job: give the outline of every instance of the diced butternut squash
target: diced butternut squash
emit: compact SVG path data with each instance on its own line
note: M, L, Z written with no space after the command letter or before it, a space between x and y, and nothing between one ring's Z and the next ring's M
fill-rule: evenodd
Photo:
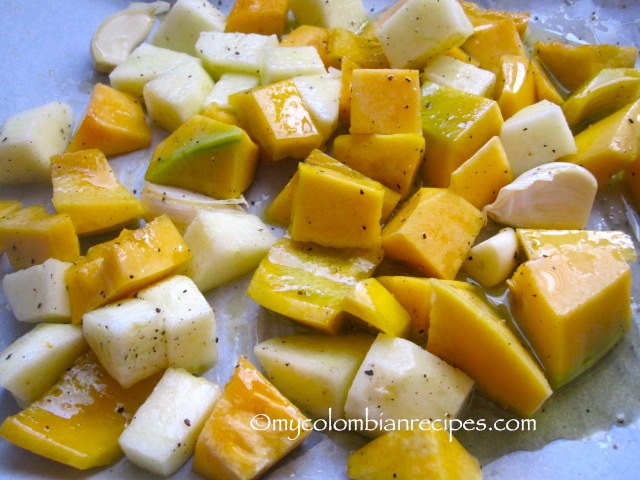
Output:
M351 81L351 116L349 133L354 134L383 134L416 133L421 133L420 98L421 100L419 70L391 69L371 69L361 68L353 71Z
M294 241L313 242L332 247L373 247L380 244L381 221L384 192L380 184L369 179L362 178L358 179L334 170L323 168L300 162L298 170L298 185L294 197L289 232Z
M640 157L640 99L627 106L593 124L575 136L577 152L561 157L560 161L578 164L591 172L598 181L598 187L601 191L608 183L611 177Z
M93 89L85 115L73 136L67 150L69 152L96 148L102 151L106 156L110 156L128 152L149 146L151 142L151 131L141 104L138 99L129 94L98 82Z
M494 310L477 295L467 290L459 289L440 281L433 280L433 291L429 333L427 350L468 374L476 383L479 389L489 398L520 415L531 416L537 411L552 393L551 389L540 367L507 324Z
M352 97L351 88L352 75L354 70L362 67L354 61L348 56L347 56L342 59L341 66L342 84L339 103L339 123L343 126L348 128L351 120L351 101Z
M399 193L405 198L409 195L414 187L415 180L423 159L425 150L425 140L421 134L413 133L382 135L378 134L340 135L334 139L333 148L333 154L335 158L373 179Z
M483 214L463 198L447 189L429 188L421 188L402 205L394 217L384 226L382 234L382 243L386 256L408 264L423 275L446 279L454 279L457 273L485 222Z
M22 203L17 200L0 200L0 222L3 217L11 214L16 212L22 208ZM3 243L0 236L0 256L4 252L4 248Z
M411 323L411 318L409 314L391 292L384 287L376 278L368 278L357 283L343 301L343 309L361 321L376 333L384 333L394 337L408 337Z
M494 202L501 188L510 183L514 177L506 154L498 136L492 138L471 157L456 169L451 175L450 190L459 195L480 210L485 206Z
M65 213L49 214L42 205L34 205L14 212L0 218L0 244L4 246L9 262L14 270L18 270L42 263L51 258L67 262L74 262L80 256L80 244L73 223L69 215Z
M142 381L128 389L122 388L105 370L91 351L82 356L67 370L59 381L41 398L17 414L7 417L0 427L0 436L20 447L52 460L83 470L115 463L123 455L117 441L129 419L152 391L159 378L155 376Z
M292 80L284 80L279 82L236 94L232 96L240 123L262 148L261 156L267 161L277 161L288 157L299 158L305 158L312 150L320 147L325 139L319 132L310 114L304 106L300 93Z
M248 480L257 478L279 460L301 443L310 434L311 428L296 430L296 426L301 426L309 420L287 399L244 357L240 357L234 372L215 405L196 442L193 469L205 478L225 480ZM278 422L283 428L277 428L273 422Z
M483 8L475 2L465 1L460 1L461 5L474 27L480 27L492 23L493 21L508 18L513 21L520 36L523 36L529 24L531 14L527 11L514 11Z
M547 70L537 57L529 57L535 85L537 101L546 100L561 106L564 101L563 91L552 78Z
M550 42L536 42L534 46L534 53L551 72L554 76L567 90L572 91L591 78L604 68L633 68L638 58L638 47L607 44L592 44L576 45L555 41Z
M449 187L452 172L479 150L483 145L493 137L500 134L503 118L498 105L494 100L460 91L446 86L426 82L422 88L422 130L426 141L425 158L422 168L422 175L427 185L433 187Z
M202 112L201 115L210 118L219 122L231 125L239 126L239 122L236 114L231 110L225 108L221 105L217 103L213 102L207 105ZM231 75L242 75L240 74L228 74ZM216 85L221 83L219 81Z
M283 33L286 23L288 11L288 0L235 0L227 16L226 20L225 31L230 32L255 33L265 35L269 35L273 34L280 35Z
M401 479L417 478L437 480L454 479L477 480L483 479L480 463L456 440L451 433L439 428L414 428L410 430L396 430L388 432L350 454L348 458L347 470L349 478L355 480L384 480L396 478Z
M636 210L640 210L640 157L638 159L627 165L622 174L622 184L626 196L630 199L631 203Z
M191 253L179 232L167 216L163 215L135 230L123 230L116 239L91 247L85 256L67 270L65 277L68 287L72 312L72 323L80 323L84 313L126 296L174 272L191 258Z
M608 248L595 247L579 251L564 250L557 254L526 262L520 266L508 283L511 295L511 308L516 321L544 367L550 383L554 388L558 388L575 378L600 359L629 329L631 322L631 275L629 266Z
M536 103L537 98L534 75L529 59L525 56L505 55L501 59L500 68L498 72L496 84L496 97L504 119L511 117L516 112L529 105Z
M296 242L285 237L274 244L255 272L247 289L247 295L260 305L317 330L327 333L336 333L342 324L345 314L342 308L343 299L357 282L370 277L382 258L382 249L341 249L325 247L309 243Z
M239 127L221 122L201 115L194 115L170 135L157 145L145 175L145 180L158 184L182 188L204 194L215 198L224 199L237 198L250 186L253 180L258 159L258 148L251 140L246 132Z
M142 216L144 210L139 200L119 182L102 151L91 149L54 156L51 158L53 191L53 204L57 212L69 214L78 235L95 234L115 230L132 222Z
M299 25L284 37L280 42L280 46L311 46L315 47L326 68L330 67L328 52L329 34L329 30L322 27L310 25Z
M329 30L327 49L328 65L337 68L341 68L342 63L346 57L350 58L352 62L359 64L361 68L380 69L389 68L389 63L384 53L377 37L355 33L345 28L334 28Z

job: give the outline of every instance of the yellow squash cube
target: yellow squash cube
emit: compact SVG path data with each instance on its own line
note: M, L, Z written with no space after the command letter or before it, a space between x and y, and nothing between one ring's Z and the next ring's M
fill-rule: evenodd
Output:
M629 164L624 170L621 176L623 189L626 195L630 200L632 205L638 211L640 211L640 157L638 159Z
M496 101L427 81L422 87L422 128L426 143L425 160L422 167L422 174L427 185L433 187L449 187L452 172L475 153L493 137L499 135L503 124L503 117Z
M561 106L565 102L563 95L558 85L553 80L548 72L537 57L530 57L531 66L536 90L537 101L546 100Z
M382 244L386 255L391 258L408 264L423 275L444 279L454 279L457 273L485 222L483 214L463 198L447 189L421 188L401 206L398 212L385 226L382 233Z
M380 243L382 209L384 200L384 191L379 183L365 178L358 179L340 172L300 162L298 169L298 185L294 196L289 233L294 240L312 242L331 247L374 247Z
M340 66L342 81L339 103L339 124L347 128L349 127L351 120L351 99L352 101L351 84L353 71L362 67L355 62L348 56L343 58Z
M182 188L204 194L214 198L223 199L237 198L250 186L253 180L258 160L258 148L251 140L246 132L240 127L218 121L203 115L194 115L158 144L145 174L145 179L153 183Z
M51 160L53 192L53 204L58 212L69 214L78 234L95 234L114 230L130 223L142 216L144 210L139 200L121 184L115 175L103 153L95 149L53 156Z
M520 36L519 30L521 23L514 21L514 18L505 17L503 18L487 19L479 28L475 28L473 33L462 46L463 50L472 57L478 60L481 68L494 72L497 75L500 69L502 55L511 55L526 56L527 52Z
M22 205L20 201L16 200L0 200L0 222L3 217L13 213L21 209ZM4 252L4 248L1 237L0 240L0 256Z
M261 155L267 161L277 161L288 157L297 158L304 158L314 149L318 148L324 143L325 139L319 132L309 112L305 107L300 93L295 84L292 80L284 80L271 84L262 86L248 91L235 94L230 97L230 101L235 107L239 122L262 149Z
M389 63L378 39L375 35L370 35L365 32L359 33L355 33L345 28L339 27L330 29L327 46L327 53L330 67L341 68L342 63L347 56L352 62L357 63L361 68L378 69L384 69L389 68Z
M351 84L351 112L349 133L354 134L382 134L421 133L420 96L419 70L397 69L373 69L359 68L352 71Z
M141 104L137 99L128 93L122 92L104 84L98 83L93 89L85 115L72 138L67 150L69 152L96 148L102 151L105 155L110 156L128 152L149 146L151 142L151 129L147 122L145 114Z
M231 32L254 33L264 35L269 35L273 34L280 35L283 33L286 23L288 11L288 0L235 0L226 19L225 32Z
M43 263L51 258L67 262L74 262L80 256L80 246L74 225L69 215L65 213L49 214L42 205L33 205L13 212L0 218L0 244L4 245L8 260L14 270L19 270Z
M499 137L492 138L470 158L452 172L449 189L466 199L470 203L480 210L485 206L494 202L501 188L509 184L514 178L509 162Z
M0 435L11 443L44 457L81 470L113 464L121 458L123 454L118 443L119 438L130 419L150 394L159 379L157 375L141 381L129 389L122 388L106 371L91 351L80 357L63 375L59 381L42 397L17 414L7 417L0 427Z
M384 135L378 134L362 134L340 135L334 139L333 148L333 154L335 158L373 179L401 194L405 199L414 187L415 180L423 159L425 150L425 140L422 134L412 133Z
M589 170L596 177L600 191L606 186L612 176L616 174L640 157L640 99L593 124L574 137L578 152L559 158L560 161L575 163Z
M435 426L432 428L414 428L410 430L398 430L390 431L370 442L363 447L351 453L348 458L347 471L349 478L355 480L419 479L442 480L462 479L467 480L482 480L481 464L448 432Z
M344 298L358 281L369 278L382 259L383 253L381 249L343 249L331 248L309 243L296 242L290 239L284 238L275 243L261 262L253 276L247 290L247 295L257 303L266 308L288 317L314 329L327 333L336 333L341 326L345 316L342 304Z
M391 292L384 287L376 278L368 278L357 283L343 301L343 310L362 321L368 327L377 333L381 332L396 337L407 337L411 326L411 318L409 314Z
M558 388L570 381L599 360L629 329L631 322L631 274L629 266L608 248L595 247L579 251L562 251L557 254L526 262L520 266L508 283L511 295L512 312L518 324L543 365L552 387Z
M323 27L311 25L299 25L284 37L280 42L280 46L312 46L316 49L326 68L330 66L328 55L329 30Z
M475 293L434 280L427 350L468 374L476 383L481 392L501 406L509 409L522 416L532 416L553 392L540 367L507 324L492 308Z
M497 75L495 96L502 113L503 119L507 119L523 108L537 102L535 79L529 58L525 56L509 55L504 55L501 59L500 69Z
M517 31L520 36L524 35L529 24L531 13L526 11L515 11L491 9L483 8L474 2L466 1L461 1L464 10L472 24L476 27L480 26L489 25L496 20L501 20L506 18L511 19L514 23Z
M298 445L311 433L310 421L286 398L244 357L241 356L232 376L215 405L196 442L193 467L195 471L206 478L218 480L249 480L257 478Z

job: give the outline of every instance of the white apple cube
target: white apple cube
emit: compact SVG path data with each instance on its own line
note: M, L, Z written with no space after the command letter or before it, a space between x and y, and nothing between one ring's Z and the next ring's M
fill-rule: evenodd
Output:
M64 152L69 142L74 120L73 111L69 105L59 102L53 102L17 113L8 117L0 129L0 184L51 183L51 168L50 157Z
M421 82L428 81L444 85L473 94L482 96L492 98L497 76L492 72L475 66L446 55L440 55L428 63L421 74Z
M114 88L129 93L143 101L143 87L150 81L164 73L180 66L192 64L201 64L200 59L181 52L177 52L169 49L158 47L149 43L143 43L138 47L119 65L109 74L110 85Z
M65 273L71 263L51 258L43 263L21 270L6 274L3 279L2 284L4 292L12 312L19 321L30 322L44 322L67 323L71 321L71 307L65 279Z
M83 332L89 345L107 371L125 388L166 368L167 361L163 316L152 303L141 299L131 298L87 312L83 317Z
M218 210L203 210L197 213L195 218L187 228L183 237L192 252L192 258L180 272L192 279L201 291L207 291L239 277L256 268L276 239L270 228L258 216L241 211L222 209Z
M226 15L219 10L207 0L177 0L158 27L151 39L151 43L156 46L186 53L190 55L196 55L195 45L202 31L225 31Z
M550 163L567 154L575 153L577 149L573 135L560 106L546 100L542 100L537 103L523 108L504 122L500 135L501 141L515 177L542 164Z
M358 371L348 392L345 408L346 418L365 420L369 418L378 421L377 425L364 426L366 435L376 436L384 432L378 428L386 420L413 420L418 422L422 420L441 421L459 416L474 386L474 382L464 373L409 340L390 336L385 334L378 334Z
M326 73L326 69L322 60L316 48L312 46L288 46L286 47L279 47L265 50L261 72L262 84L268 84L302 75L316 75Z
M229 103L229 97L233 94L251 89L260 84L260 79L257 75L238 73L223 73L215 84L204 102L205 107L213 103L217 104L224 109L233 109Z
M456 0L408 0L399 8L376 29L376 35L387 58L392 68L401 68L422 69L430 59L454 47L462 45L473 32L473 26L467 17L460 3Z
M82 328L76 325L41 323L15 341L0 353L0 386L11 392L21 407L25 407L42 396L59 378L75 359L88 350L87 344L83 336Z
M301 24L313 25L330 29L337 28L344 28L354 32L358 31L367 20L367 14L362 0L290 0L289 4L290 8L293 13L296 23Z
M260 76L263 63L263 58L266 50L277 48L279 44L277 35L263 35L250 33L230 32L202 32L196 44L196 54L201 59L205 68L216 81L222 74L230 72L250 74Z
M319 132L327 139L331 136L338 126L339 120L339 106L342 84L341 72L335 69L331 68L328 73L313 75L307 75L295 77L292 79L301 95L304 106L310 114Z
M254 352L266 374L267 378L288 398L301 409L315 418L344 418L344 407L348 390L355 375L375 337L369 334L346 334L331 336L316 334L305 334L265 340L254 347Z
M504 228L495 235L473 246L462 266L463 270L472 278L483 286L488 288L493 287L506 280L517 265L516 259L518 246L518 240L515 230L511 228Z
M147 83L143 90L144 101L150 118L157 125L169 131L175 130L190 117L201 112L206 98L214 86L214 82L201 65L197 64L187 64L168 71Z
M180 275L174 275L139 292L136 297L152 303L160 312L163 317L168 367L181 368L195 374L203 373L212 367L217 361L216 324L214 311L198 288L190 278Z
M139 408L119 438L119 444L126 456L131 462L148 471L161 476L169 476L176 472L189 458L193 453L197 438L203 426L220 394L219 387L205 378L194 376L185 370L168 368L146 401Z

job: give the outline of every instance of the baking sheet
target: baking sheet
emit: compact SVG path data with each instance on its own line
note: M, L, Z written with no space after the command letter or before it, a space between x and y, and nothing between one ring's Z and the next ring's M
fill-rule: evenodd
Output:
M553 396L538 417L538 430L534 432L486 432L461 435L460 440L483 461L485 478L492 479L632 479L640 469L640 436L638 418L640 407L640 385L638 316L634 326L625 339L591 371ZM93 71L89 54L90 37L106 15L128 6L128 0L66 0L59 2L36 0L0 0L0 121L14 113L55 100L66 101L74 109L77 119L81 118L93 84L107 79ZM533 11L532 24L548 32L579 41L640 45L640 3L636 0L537 0L497 0L479 2L485 6ZM217 311L220 362L206 376L222 386L229 377L239 354L246 353L252 358L251 348L258 340L297 331L294 324L258 307L243 294L250 276L206 294ZM349 451L364 444L366 440L355 434L326 435L315 432L304 445L267 475L268 479L345 479L345 458ZM156 478L124 460L111 468L81 472L35 456L0 439L0 479L90 478ZM257 182L246 195L250 211L259 215L295 167L293 163L286 163L260 168ZM614 191L599 197L590 228L620 228L633 232L637 218ZM127 186L138 191L151 149L112 159L112 166ZM4 295L0 290L0 351L32 326L16 322L9 310ZM25 204L43 203L50 206L51 187L0 187L0 198L18 198ZM512 418L477 395L472 401L467 415L471 418ZM8 392L0 391L0 420L19 410ZM387 5L389 1L364 1L373 14ZM188 463L173 478L197 478ZM634 296L640 298L640 273L634 264ZM0 278L11 270L4 257L0 262ZM225 11L231 3L226 1L218 5ZM156 141L163 137L164 133L156 131Z

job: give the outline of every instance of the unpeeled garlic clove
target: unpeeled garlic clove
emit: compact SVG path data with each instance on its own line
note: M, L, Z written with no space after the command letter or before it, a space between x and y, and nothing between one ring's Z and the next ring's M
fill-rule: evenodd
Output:
M93 36L91 44L91 54L94 64L94 68L99 72L107 74L126 59L129 54L146 39L153 28L155 21L155 16L169 10L170 4L164 1L157 1L152 3L134 2L126 9L116 12L105 19L99 26Z
M519 228L570 229L582 229L587 225L597 190L597 181L589 171L579 165L565 162L554 162L539 166L525 172L500 190L495 201L484 208L485 213L497 223Z

